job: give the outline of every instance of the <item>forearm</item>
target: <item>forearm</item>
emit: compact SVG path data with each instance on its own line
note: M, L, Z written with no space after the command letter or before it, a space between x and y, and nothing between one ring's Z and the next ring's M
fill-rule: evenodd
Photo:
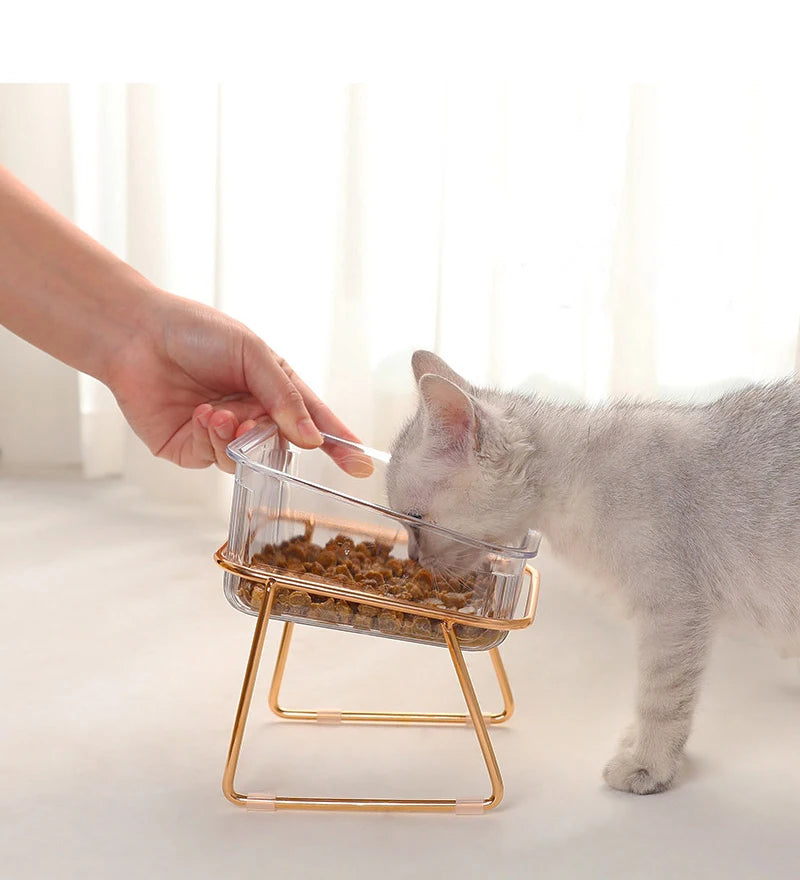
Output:
M113 359L148 329L149 305L162 294L142 276L88 236L29 191L0 165L0 322L16 334L65 363L107 382Z

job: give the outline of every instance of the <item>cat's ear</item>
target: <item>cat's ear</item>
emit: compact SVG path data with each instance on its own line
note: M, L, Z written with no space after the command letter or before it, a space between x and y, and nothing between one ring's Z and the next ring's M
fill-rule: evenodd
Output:
M419 380L419 387L424 415L425 432L438 451L464 455L476 449L477 425L477 414L472 401L468 395L451 381L438 375L424 373Z
M435 354L425 350L416 350L412 356L412 368L415 380L419 385L422 375L431 374L445 378L460 388L466 391L470 390L471 385L467 381L448 366L445 361Z

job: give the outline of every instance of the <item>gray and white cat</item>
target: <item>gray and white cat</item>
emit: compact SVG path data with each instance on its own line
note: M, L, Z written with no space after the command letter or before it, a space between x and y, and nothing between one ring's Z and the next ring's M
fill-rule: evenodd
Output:
M481 540L512 545L532 526L545 535L554 551L603 582L619 590L636 623L638 639L638 681L635 720L603 774L610 787L643 795L669 789L681 760L715 623L723 616L745 618L787 646L800 642L800 382L793 380L733 392L708 405L621 402L595 407L553 404L529 395L474 388L434 354L417 350L411 362L419 388L419 408L394 440L386 482L391 507ZM436 548L420 545L416 550L423 564L435 564Z

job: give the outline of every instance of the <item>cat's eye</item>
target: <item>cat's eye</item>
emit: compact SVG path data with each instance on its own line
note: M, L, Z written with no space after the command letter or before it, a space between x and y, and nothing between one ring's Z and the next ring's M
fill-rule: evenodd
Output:
M407 515L412 518L416 519L421 520L423 519L423 515L421 513L414 511L409 511Z

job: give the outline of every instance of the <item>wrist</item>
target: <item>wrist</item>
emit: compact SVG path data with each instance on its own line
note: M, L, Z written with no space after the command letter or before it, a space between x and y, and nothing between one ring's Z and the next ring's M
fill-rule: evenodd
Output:
M96 346L90 368L85 370L110 388L115 394L118 384L136 371L136 364L162 346L163 330L168 301L171 296L125 266L134 276L118 280L115 285L114 307L106 311L102 317L105 332L101 344Z

